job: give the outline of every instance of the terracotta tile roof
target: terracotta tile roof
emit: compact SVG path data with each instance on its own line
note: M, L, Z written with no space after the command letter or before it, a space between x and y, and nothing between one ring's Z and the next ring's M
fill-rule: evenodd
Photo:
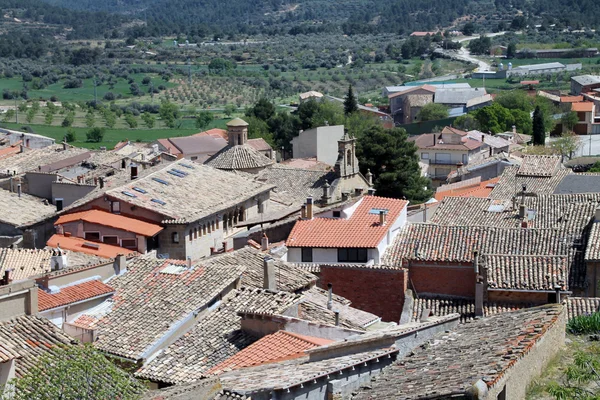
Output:
M159 225L150 223L101 210L94 209L92 210L69 214L61 215L53 225L60 225L75 221L84 221L90 223L96 224L134 233L145 236L152 237L162 231L163 227Z
M339 248L351 247L366 248L376 248L408 204L408 201L374 196L364 196L357 208L348 219L314 218L310 220L301 220L297 221L288 238L285 246L292 247L306 247ZM379 209L388 210L385 225L379 225Z
M242 287L228 294L217 307L202 318L186 333L165 349L155 358L137 371L135 375L143 379L174 384L194 381L202 378L212 368L228 359L258 339L241 330L241 319L238 315L239 311L246 309L262 312L282 313L300 300L300 295L284 292L274 292L262 289L254 289Z
M9 157L20 152L20 147L21 141L19 141L19 142L13 145L0 149L0 158L4 158Z
M216 153L227 145L227 141L219 136L203 135L193 135L195 136L179 137L173 137L168 140L181 151L184 155L204 154L208 156Z
M499 181L499 177L492 179L475 184L445 191L438 191L434 196L436 200L440 201L449 196L456 197L474 197L487 198L490 194L494 188L495 184Z
M567 304L568 318L569 320L577 316L584 315L588 315L594 313L600 312L600 298L596 297L569 297L567 300Z
M236 266L242 266L246 268L243 274L242 283L246 287L262 288L264 279L264 259L266 255L258 250L250 247L246 247L241 249L207 258L201 261L201 265L208 266L217 266L225 268L232 268ZM277 279L277 285L276 289L282 291L297 292L315 284L317 277L311 273L289 263L274 259L274 263Z
M594 103L592 102L582 102L578 103L572 103L572 111L579 112L592 112L594 109Z
M232 370L298 358L304 356L304 350L307 350L334 342L330 340L314 337L301 335L283 330L263 337L230 358L207 371L207 374L220 374Z
M67 335L48 320L44 318L33 316L20 316L8 320L0 321L0 342L2 345L2 353L7 357L17 358L16 363L16 373L17 377L21 376L30 368L35 365L37 360L41 355L46 354L55 346L60 345L70 345L74 340Z
M170 154L177 155L182 154L180 150L174 144L169 141L169 139L157 139L157 140Z
M69 236L71 237L55 234L47 241L46 245L53 248L57 248L60 244L60 248L74 252L79 252L105 258L114 258L118 255L133 255L138 253L126 248L110 245L103 243L91 242L81 238Z
M563 103L576 103L583 102L584 100L583 96L560 96L560 102Z
M202 136L207 135L215 137L220 137L226 140L228 140L228 134L227 130L218 128L214 128L206 131L195 134L194 136Z
M262 138L255 138L253 139L248 139L247 143L256 150L261 151L268 151L273 150L271 146Z
M282 161L274 166L286 166L292 168L304 170L323 171L329 171L332 167L332 166L323 162L319 161L315 158L293 158Z
M441 132L444 133L449 133L456 134L462 136L467 136L468 134L468 132L449 126L445 126L442 130Z
M98 319L95 325L98 331L98 340L93 344L98 348L109 353L133 360L137 360L150 356L146 352L153 348L156 343L164 338L168 331L198 310L205 307L241 276L245 268L238 266L226 268L215 266L202 266L194 265L188 269L185 261L154 259L147 257L140 257L127 264L127 273L113 277L108 284L117 290L111 300L113 304L110 312Z
M220 376L221 384L226 390L236 393L249 395L253 393L260 393L266 390L271 391L284 390L291 387L300 385L328 375L333 375L343 370L358 366L370 361L397 353L399 349L389 348L357 353L345 356L332 358L320 361L310 362L305 358L301 358L285 363L279 363L257 367L245 368L229 372ZM380 399L389 399L395 397L380 397Z
M413 307L410 322L419 322L423 316L424 310L429 310L429 316L444 316L457 313L460 314L460 319L462 323L475 319L475 303L474 299L469 299L452 297L439 295L420 295L419 298L414 299ZM521 303L484 302L483 312L486 317L494 315L518 310L534 306L533 304Z
M252 180L234 173L220 170L185 160L180 160L135 181L128 181L125 185L106 191L107 196L118 199L126 203L147 209L164 216L164 223L190 223L222 211L234 206L259 194L269 191L273 187ZM133 188L143 189L142 193ZM197 194L190 197L190 193Z
M9 278L15 281L21 280L50 271L52 267L50 263L52 252L48 250L30 249L20 249L0 248L0 277L4 277L4 272L10 269Z
M88 281L60 288L59 292L54 294L48 293L43 290L38 290L38 311L43 311L59 307L108 294L114 293L114 289L111 287L98 280L91 280Z
M429 85L425 84L427 85L417 86L413 87L406 90L388 95L389 100L390 99L407 94L420 89L428 91L432 93L436 93L436 87L434 86Z
M553 329L565 329L560 315L564 312L561 305L553 304L540 307L531 308L500 314L459 325L455 330L436 336L431 342L416 349L408 355L397 360L369 383L369 389L363 389L353 398L357 400L394 398L411 399L469 397L475 382L481 379L492 389L504 376L508 369L525 356L547 332ZM222 386L227 387L226 381Z
M544 256L536 255L532 256L512 255L486 255L484 258L485 271L487 284L489 289L526 290L537 290L554 291L556 284L560 286L562 291L568 289L568 281L570 261L567 256Z
M27 227L39 222L50 219L56 215L56 207L49 203L47 200L24 193L19 197L17 193L11 192L0 188L0 222L9 225L19 228L23 227Z
M526 176L518 174L519 167L515 166L505 168L499 180L490 194L489 198L500 199L509 199L514 196L518 196L522 191L523 184L525 185L527 193L533 193L537 195L544 194L553 194L562 181L568 176L573 174L571 169L563 168L559 168L550 176Z
M517 172L517 176L527 176L544 177L553 176L561 166L561 156L557 155L526 155L523 160Z
M596 262L600 261L600 223L595 221L592 225L589 235L588 241L585 254L585 258L586 262Z
M461 150L465 151L479 149L484 143L468 137L464 137L461 139L461 143L450 143L440 142L439 138L436 138L441 134L435 133L427 133L418 136L409 138L409 140L414 141L416 145L419 149L440 150ZM435 146L434 143L434 137L436 137Z
M218 169L229 170L240 170L266 167L275 163L275 161L267 157L257 150L252 146L248 144L241 145L228 145L208 159L205 164Z

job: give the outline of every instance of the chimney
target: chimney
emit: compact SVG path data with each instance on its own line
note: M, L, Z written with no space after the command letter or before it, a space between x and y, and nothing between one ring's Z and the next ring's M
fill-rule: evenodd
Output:
M332 283L328 283L328 295L327 308L328 310L332 310L333 306L332 295L333 294L332 289Z
M227 241L223 241L222 244L223 248L223 252L227 252L228 250L228 245Z
M312 197L308 197L306 201L306 218L310 220L313 219L313 199Z
M373 186L373 175L370 170L371 169L368 169L365 177L366 177L369 186Z
M137 165L133 164L132 163L130 171L131 173L131 180L133 180L137 179L138 175L138 169Z
M266 256L263 261L264 273L264 277L263 288L269 290L276 291L275 268L274 260L271 256Z
M22 192L22 188L20 183L18 184L17 185L17 192L19 199L21 196Z
M514 124L512 127L512 132L514 136L517 132L516 127Z
M24 145L21 144L19 148L19 153L24 153L24 147L25 149Z
M190 256L187 256L186 261L187 268L190 268L191 270L192 264L192 260Z
M104 188L104 179L103 177L99 177L98 180L100 189Z
M554 287L556 294L556 303L559 304L561 303L560 294L561 290L561 286L557 284Z
M373 196L375 195L375 189L373 188L369 188L368 191L368 195Z
M301 207L301 217L302 219L306 219L307 215L306 214L306 206L304 203Z
M524 228L528 228L528 222L529 221L525 220L521 222L521 227Z
M516 205L517 201L516 196L513 196L512 199L512 210L515 211L517 210Z
M386 224L386 212L384 210L380 210L379 215L379 225L381 226L385 226Z
M67 145L66 141L63 141L62 146L63 144L63 150L67 150Z
M335 313L335 326L339 326L340 322L339 318L340 316L340 312L336 310L334 313Z
M0 279L0 286L8 285L11 281L10 276L11 269L7 269L4 273L4 277Z
M115 259L114 263L113 263L115 275L119 275L125 272L126 272L126 256L122 254L119 254Z
M520 219L524 219L526 214L526 206L524 204L520 204L519 209L519 217Z
M478 275L480 274L479 263L479 254L477 250L476 249L473 253L473 266L475 274Z
M476 281L475 294L475 316L478 317L483 317L484 315L483 308L484 286L483 282Z
M325 183L322 188L323 190L322 199L321 199L323 204L325 205L329 203L329 198L330 200L329 194L329 190L330 186L327 181Z
M434 133L433 136L433 146L437 145L436 144L436 133Z
M266 234L263 234L263 236L261 239L261 249L262 251L266 251L268 249L269 245L269 240Z
M50 266L52 271L61 270L68 267L68 261L66 253L61 249L59 245L57 245L57 249L53 250L50 262Z

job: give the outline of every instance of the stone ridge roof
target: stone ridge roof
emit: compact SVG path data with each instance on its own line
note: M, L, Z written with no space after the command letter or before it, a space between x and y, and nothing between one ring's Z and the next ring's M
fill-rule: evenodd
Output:
M528 176L518 175L519 166L506 167L499 180L496 184L489 197L493 199L510 199L514 196L520 197L519 195L522 191L523 184L525 185L527 193L533 193L537 195L546 195L555 193L557 188L563 180L568 179L573 175L572 170L564 168L557 169L551 176Z
M9 157L0 159L0 173L5 175L7 170L13 171L18 175L30 171L38 171L39 167L46 166L88 153L92 154L86 149L69 146L67 150L63 150L63 145L52 145L41 149L27 149L22 153L15 154ZM74 163L82 162L80 160Z
M15 281L23 280L33 276L48 272L50 272L51 268L50 262L52 254L51 250L29 249L22 249L0 248L0 277L4 277L4 272L10 269L9 278Z
M16 359L16 376L20 377L30 368L35 365L38 358L49 351L56 346L73 344L74 340L53 324L48 320L44 318L33 316L20 316L8 320L0 321L0 342L2 346L4 354Z
M474 150L479 148L484 144L481 142L467 137L463 137L460 143L446 143L444 142L440 143L440 133L426 133L415 137L410 137L409 140L414 141L417 147L422 150L459 150L463 151L470 150ZM434 137L437 138L434 145Z
M129 263L127 273L115 277L108 283L117 290L112 299L113 303L112 310L106 315L98 319L93 325L98 331L98 339L94 344L98 349L132 360L137 360L150 356L145 352L165 336L167 332L194 312L203 307L219 296L221 292L239 278L244 271L244 267L193 266L188 270L185 261L138 258Z
M553 175L561 165L561 156L557 155L525 155L516 175L523 176L548 177Z
M474 299L470 299L439 295L421 295L414 300L410 322L419 322L423 316L424 310L429 310L429 316L446 316L452 314L460 314L460 319L462 323L475 319L475 303ZM497 314L515 311L524 308L532 307L534 304L520 303L514 303L492 302L484 302L483 310L484 316L488 317Z
M482 380L491 388L502 379L506 371L527 354L550 329L565 329L560 325L560 316L564 309L561 305L554 304L500 314L459 325L453 332L439 334L428 346L421 346L405 357L399 359L375 378L353 398L358 400L396 398L408 399L439 398L447 398L451 396L467 395L477 381ZM223 386L228 387L224 381Z
M256 138L252 139L248 139L247 144L254 148L255 150L260 151L269 151L273 150L271 146L262 138Z
M590 231L586 249L585 256L585 262L594 261L600 261L600 223L598 222L593 223Z
M570 320L575 317L582 315L592 314L600 311L600 298L596 297L570 297L567 299L567 303L568 319Z
M228 145L212 156L205 162L205 164L218 169L233 170L242 169L262 168L274 164L275 161L267 157L251 145L247 144L241 145Z
M294 294L242 287L234 290L224 298L217 308L211 311L198 321L190 330L161 352L152 360L137 371L135 375L140 378L164 383L177 384L198 380L205 376L209 370L231 357L258 339L241 330L241 318L236 314L243 309L249 309L259 312L279 313L283 312L298 302L302 296Z
M88 281L60 288L60 292L53 294L42 290L38 290L38 311L44 311L93 298L114 293L114 289L99 280L90 280Z
M580 234L595 214L595 210L600 200L600 193L589 193L586 194L525 196L525 205L528 210L534 210L535 214L534 218L528 221L528 228L549 228L565 230L567 233ZM517 205L513 211L512 203L509 199L503 200L480 198L465 198L447 197L440 202L430 222L441 225L468 226L486 226L502 228L513 228L521 226L521 219L518 218L520 199L518 199Z
M408 204L408 201L374 196L364 196L356 209L348 219L320 218L314 218L310 220L300 220L296 222L286 242L287 247L339 248L376 248L394 224ZM385 225L379 225L380 213L372 210L387 210Z
M220 374L225 372L242 368L288 360L304 356L304 351L334 342L331 340L302 335L281 330L263 337L225 361L214 367L207 372L209 374Z
M162 222L183 223L193 222L238 204L247 199L270 190L272 186L252 181L241 176L184 160L180 160L148 175L106 192L111 197L116 198L126 203L147 209L164 216L166 221ZM133 188L139 188L147 193L141 193ZM185 174L176 174L180 171Z
M305 202L307 197L313 197L315 200L321 198L323 191L322 187L327 183L332 183L335 179L335 173L331 171L323 171L294 168L277 164L259 171L256 176L256 181L276 186L271 195L271 199L284 204L295 205L299 205Z
M309 363L305 357L285 363L280 363L264 366L245 368L227 373L220 376L221 382L226 391L248 395L255 392L268 392L274 390L284 390L329 375L342 371L373 360L398 353L398 349L390 348L381 349L353 354ZM391 397L381 397L382 399Z
M532 256L514 255L487 255L484 257L486 269L485 271L487 280L488 289L529 290L537 290L554 291L556 285L560 286L561 290L565 290L569 287L568 282L570 262L568 256L550 256L536 255Z
M159 225L120 215L97 209L85 211L61 215L53 225L60 225L71 222L78 221L84 221L89 223L96 224L134 233L145 236L152 237L162 231L163 227Z
M38 222L50 219L56 214L56 207L48 202L47 200L24 193L19 197L17 193L2 189L0 189L0 222L9 225L19 228L31 226Z
M145 393L142 399L147 400L229 400L221 389L222 387L217 377L213 378L202 379L198 381L187 384L172 386L158 390L152 390Z
M246 268L243 274L242 283L245 286L257 288L263 288L264 278L264 259L267 255L254 248L246 247L241 249L214 256L201 261L201 265L212 266L217 266L225 268L231 268L237 266L242 266ZM286 262L274 258L277 290L292 292L296 292L311 286L315 284L317 277L311 273Z
M345 298L334 294L332 297L332 310L327 310L328 295L328 291L314 287L304 293L304 297L300 307L300 317L313 322L317 322L329 325L335 325L335 311L339 311L339 316L340 326L356 330L363 330L370 325L381 320L378 316L350 306L351 302Z

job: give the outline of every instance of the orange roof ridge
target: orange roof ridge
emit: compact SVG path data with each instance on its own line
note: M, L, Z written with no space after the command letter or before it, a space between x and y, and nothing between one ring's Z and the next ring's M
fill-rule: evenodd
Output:
M137 251L117 246L101 243L88 241L84 239L76 237L69 237L55 233L48 241L45 245L55 248L60 244L61 249L95 255L104 258L115 258L119 255L128 255L126 256L138 255ZM86 244L91 244L94 246L89 246Z
M283 333L281 334L286 334L300 339L303 340L308 343L311 344L318 346L323 346L331 343L334 342L333 340L321 338L313 336L303 335L288 331L282 330L284 331L279 331Z
M162 231L163 227L159 225L146 222L136 219L117 214L115 214L102 210L94 209L91 210L62 215L55 223L55 225L60 225L71 222L82 220L87 222L110 227L146 236L152 237Z

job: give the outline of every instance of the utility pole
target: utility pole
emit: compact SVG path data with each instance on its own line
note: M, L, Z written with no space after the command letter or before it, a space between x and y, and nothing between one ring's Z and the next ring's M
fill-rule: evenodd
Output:
M16 120L16 124L18 124L18 109L17 102L17 98L15 95L15 110Z
M97 104L97 83L96 76L94 76L93 85L94 83L94 103Z
M153 87L153 83L151 80L150 84L150 88L151 100L152 105L153 103L154 94Z
M188 58L188 76L189 84L190 88L192 84L191 65L190 62L190 58Z

